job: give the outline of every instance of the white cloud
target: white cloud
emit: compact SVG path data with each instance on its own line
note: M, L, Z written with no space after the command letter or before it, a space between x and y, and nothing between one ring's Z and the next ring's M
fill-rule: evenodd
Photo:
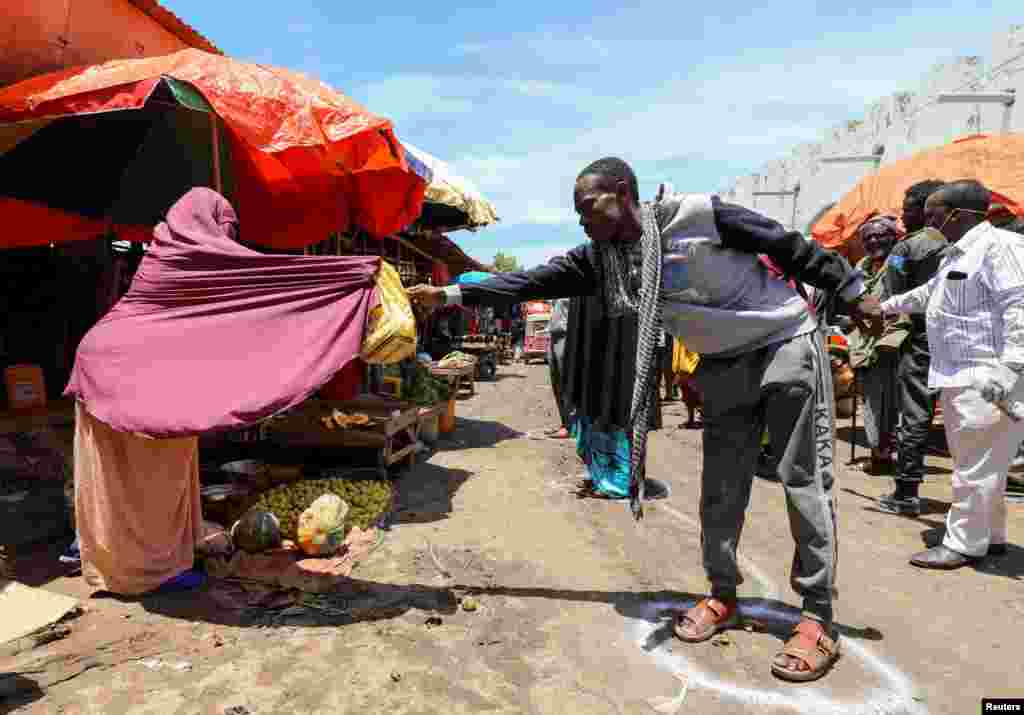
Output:
M395 120L430 119L436 120L449 116L484 111L496 102L507 102L527 116L536 108L535 115L547 111L552 103L583 108L600 101L608 108L623 104L621 98L598 94L585 87L539 79L492 77L477 75L444 75L424 73L410 73L394 75L362 86L352 95L361 99L373 110Z
M503 218L503 225L574 226L571 190L577 171L598 156L621 155L636 166L659 163L663 169L681 171L682 176L640 176L642 183L670 180L688 190L717 190L724 187L723 171L745 166L751 171L771 159L785 155L796 144L820 139L831 126L862 115L866 104L915 80L947 51L930 47L896 47L883 53L861 52L854 57L835 53L811 53L810 49L774 51L771 62L753 61L749 54L730 62L689 67L687 76L641 79L621 93L617 84L602 82L616 91L587 87L581 74L577 83L558 82L548 77L473 76L451 77L428 74L397 75L366 86L358 96L373 110L396 120L400 137L407 122L448 118L459 124L494 127L494 139L475 142L473 150L446 154L429 135L415 137L428 151L436 151L459 172L478 185ZM543 32L519 40L524 57L532 53L531 61L575 63L582 56L590 60L612 52L617 56L627 45L585 33ZM559 120L559 107L565 107L569 124L584 117L578 132L561 126L558 132L544 125L544 120ZM455 49L465 55L482 48L466 44ZM523 117L541 121L523 122L521 131L512 130ZM448 140L448 147L459 147L458 137Z

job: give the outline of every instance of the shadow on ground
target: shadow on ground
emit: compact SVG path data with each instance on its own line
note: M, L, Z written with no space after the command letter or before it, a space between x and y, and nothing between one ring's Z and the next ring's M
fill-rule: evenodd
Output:
M941 543L945 531L945 519L924 518L927 515L944 515L949 509L949 503L927 498L921 498L922 515L917 516L897 515L879 508L878 498L844 487L842 491L869 502L864 510L896 518L909 519L927 528L920 535L926 549ZM1013 580L1024 580L1024 549L1014 544L1008 544L1006 555L987 557L967 567L984 574L1004 577ZM908 560L912 554L908 553Z
M499 422L460 417L456 416L456 428L454 432L444 436L436 445L436 450L440 452L478 448L486 448L493 447L504 441L522 438L527 435Z
M930 455L949 458L949 453L944 428L940 425L933 425L929 434L927 448ZM848 420L843 420L846 424L838 425L836 429L836 440L849 446L854 430ZM869 450L866 434L862 425L858 424L856 431L856 451Z
M458 490L474 474L466 470L444 467L426 462L417 465L405 473L397 482L397 493L394 509L389 521L391 525L418 523L431 523L445 520L451 515L453 508L453 499Z
M397 585L367 581L353 578L348 586L320 599L331 604L332 612L312 609L293 618L278 619L265 610L233 614L220 610L201 593L149 597L138 600L145 610L171 618L245 627L336 627L361 622L394 619L416 609L429 614L450 615L455 613L466 596L482 597L499 596L521 599L542 599L570 603L603 603L611 605L624 619L644 621L662 626L651 635L648 645L653 648L672 637L672 615L697 603L703 595L663 590L646 592L583 590L561 588L457 585L442 587L419 584ZM757 598L741 598L739 604L741 627L771 634L785 642L800 619L800 609L777 600ZM885 635L874 627L835 623L835 629L841 636L871 641L882 641Z

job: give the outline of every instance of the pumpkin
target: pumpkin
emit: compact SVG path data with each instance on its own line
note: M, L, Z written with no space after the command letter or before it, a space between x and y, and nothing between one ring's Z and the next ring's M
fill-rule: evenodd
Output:
M279 519L271 512L258 509L251 509L232 527L231 537L235 547L249 553L258 553L280 547L282 543L282 537Z

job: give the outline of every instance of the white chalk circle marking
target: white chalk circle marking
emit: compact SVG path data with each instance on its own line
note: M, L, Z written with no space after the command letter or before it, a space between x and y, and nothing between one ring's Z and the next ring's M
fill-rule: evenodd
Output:
M906 676L852 638L842 638L843 659L853 657L878 676L883 684L868 692L858 702L843 702L830 697L822 688L812 685L793 685L786 691L737 686L701 669L690 659L676 652L669 652L662 644L650 650L646 647L654 634L665 626L654 625L664 613L685 610L695 603L662 601L646 604L640 617L632 620L630 633L637 645L651 656L660 668L681 678L685 682L684 689L704 689L715 692L727 699L750 706L788 708L809 715L927 715L928 709L914 699L914 688ZM796 624L795 612L785 612L765 606L741 604L739 615L768 624ZM680 704L685 693L670 699Z
M683 682L683 689L673 698L655 698L649 704L659 712L671 715L681 707L688 689L704 689L718 693L723 698L751 706L787 708L809 715L927 715L928 711L924 704L914 699L914 688L908 677L853 638L841 638L841 647L844 659L854 658L879 677L881 685L868 692L858 702L842 702L831 697L819 686L809 684L795 685L785 691L740 686L730 683L702 670L690 659L676 652L669 652L662 643L652 649L647 646L663 625L657 625L663 613L685 610L693 606L694 602L661 602L646 603L639 618L631 619L631 634L638 646L652 657L660 668L673 674ZM786 611L760 603L741 602L740 615L742 620L751 619L767 625L796 626L797 611ZM779 599L778 589L770 579L748 559L742 559L743 565L769 598ZM684 523L699 529L699 522L664 504L657 507Z

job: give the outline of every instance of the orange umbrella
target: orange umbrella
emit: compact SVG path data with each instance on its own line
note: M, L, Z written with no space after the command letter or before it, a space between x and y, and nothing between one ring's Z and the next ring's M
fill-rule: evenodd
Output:
M977 179L993 192L993 203L1000 203L1017 215L1024 216L1024 158L1024 134L1011 134L996 136L978 135L920 152L910 157L882 167L879 171L863 180L824 215L811 229L814 240L826 247L842 251L856 248L847 245L865 220L876 214L900 215L906 190L915 183L928 179L950 181L960 179Z
M178 103L219 116L222 131L211 131L214 150L206 149L214 164L209 185L220 183L220 156L229 155L232 198L241 218L243 240L279 249L295 249L323 240L332 232L358 226L375 235L389 235L412 223L420 215L426 182L411 169L391 123L320 82L288 70L242 62L191 48L166 56L115 61L42 75L0 90L0 159L58 122L89 116L100 119L127 110L142 110L168 85ZM94 215L87 221L61 217L46 197L25 196L4 189L0 199L8 226L0 246L33 244L93 237L104 222ZM49 167L54 172L75 171L75 157L68 155L61 166Z

